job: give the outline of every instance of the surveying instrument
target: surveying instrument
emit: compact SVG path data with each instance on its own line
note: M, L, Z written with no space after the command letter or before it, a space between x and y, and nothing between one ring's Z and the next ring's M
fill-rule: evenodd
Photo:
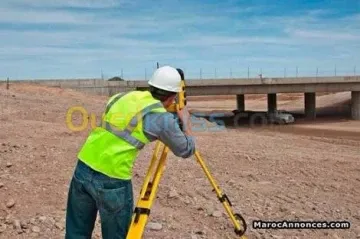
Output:
M141 239L144 232L147 221L150 214L150 209L153 203L164 168L169 150L169 148L161 142L157 140L151 162L143 183L143 184L132 218L131 225L130 225L126 239ZM242 216L238 213L234 214L231 207L232 205L226 194L223 194L221 190L210 173L206 165L199 152L196 150L194 155L199 163L211 184L219 200L223 205L235 228L234 230L237 236L242 239L246 239L248 238L244 235L247 228L246 222ZM186 106L186 102L185 81L183 72L181 69L177 69L181 76L181 92L178 93L177 98L173 104L166 109L169 112L175 113ZM158 157L161 147L162 149L161 157ZM181 123L180 126L183 131Z

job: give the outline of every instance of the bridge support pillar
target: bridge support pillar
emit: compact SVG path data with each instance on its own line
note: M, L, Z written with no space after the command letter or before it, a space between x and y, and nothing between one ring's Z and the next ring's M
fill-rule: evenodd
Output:
M243 94L239 94L241 95L236 95L237 110L243 112L241 111L245 111L245 98Z
M277 109L277 97L276 93L271 93L267 95L267 101L268 109L268 113L275 113Z
M306 92L305 94L304 92L304 97L305 113L305 117L309 119L315 119L316 117L316 93L312 92Z
M352 91L351 94L351 113L352 119L356 120L360 120L360 91Z

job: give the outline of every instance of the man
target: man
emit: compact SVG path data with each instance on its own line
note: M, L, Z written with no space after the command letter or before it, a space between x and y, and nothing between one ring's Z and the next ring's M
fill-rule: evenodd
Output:
M176 112L184 128L182 132L174 115L166 110L174 101L177 94L180 90L181 77L182 71L169 66L164 66L156 70L149 81L150 91L134 91L112 96L106 106L102 126L94 129L90 134L78 155L78 162L71 181L67 204L66 227L66 239L90 239L93 231L98 210L100 215L102 235L105 239L114 238L125 239L131 222L134 204L131 178L133 164L139 152L146 144L155 140L159 140L169 147L176 156L187 158L193 155L195 151L194 139L191 135L190 120L190 114L186 109Z

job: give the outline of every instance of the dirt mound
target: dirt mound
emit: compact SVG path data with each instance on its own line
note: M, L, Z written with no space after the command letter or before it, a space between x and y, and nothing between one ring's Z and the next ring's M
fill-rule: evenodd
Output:
M14 83L16 84L10 84L10 92L15 92L18 94L23 94L33 96L42 97L47 96L54 97L58 96L65 97L71 97L80 99L87 98L91 97L91 95L86 95L78 91L71 89L66 89L54 86L52 87L42 85L38 84L18 83ZM0 94L5 95L10 93L5 89L4 85L0 85ZM105 100L108 98L105 96L97 96L93 98L96 100Z
M320 108L330 107L337 106L349 103L351 98L351 92L340 92L338 93L334 93L330 94L322 95L317 94L316 101L316 106ZM304 107L304 99L303 97L299 99L289 102L287 102L283 104L280 104L284 107L292 107L293 109L302 108Z
M338 117L350 116L351 108L351 92L340 92L338 93L334 93L318 96L316 98L316 108L317 116L340 116ZM304 113L304 99L300 99L295 101L287 102L281 104L281 108L296 113Z

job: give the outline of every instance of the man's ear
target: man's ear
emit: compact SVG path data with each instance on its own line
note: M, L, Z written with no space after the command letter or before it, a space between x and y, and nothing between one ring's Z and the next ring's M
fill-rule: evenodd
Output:
M178 94L176 94L172 96L170 100L171 102L172 103L175 99L177 95Z
M164 103L167 105L171 105L176 97L176 94L173 96L168 97L166 101Z

